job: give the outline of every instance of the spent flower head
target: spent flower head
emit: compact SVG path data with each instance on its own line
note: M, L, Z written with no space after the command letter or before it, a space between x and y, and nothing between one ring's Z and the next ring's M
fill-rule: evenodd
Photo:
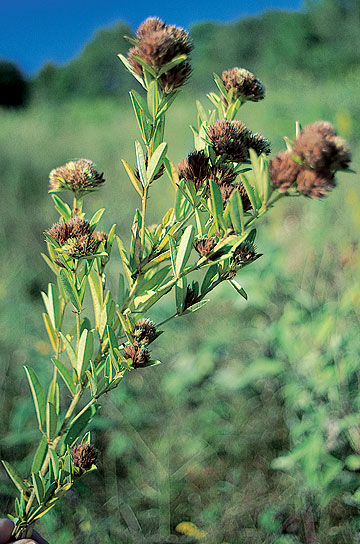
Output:
M89 223L78 216L76 216L65 222L61 221L53 224L51 228L47 230L47 234L51 236L58 244L61 248L61 251L73 258L78 259L89 256L94 255L98 248L101 240L93 234Z
M134 332L134 337L137 342L143 344L147 344L151 342L155 338L156 334L156 327L154 322L146 318L144 318L139 320L136 324Z
M275 155L275 157L270 161L269 168L270 177L272 186L282 193L287 192L295 182L300 171L300 165L292 159L292 152L284 151Z
M330 172L326 173L321 172L311 169L302 168L299 173L297 177L297 190L302 194L309 197L316 198L322 198L326 196L336 185L334 174Z
M79 160L70 161L64 165L54 169L50 172L49 179L49 192L56 192L64 190L71 190L78 196L96 190L99 186L105 182L103 175L98 173L94 163L87 159L77 159Z
M197 190L206 182L209 177L210 172L209 167L209 159L202 150L200 151L194 150L184 159L178 164L177 168L178 174L180 179L184 179L193 182Z
M233 90L233 96L235 99L240 98L242 102L251 101L256 102L265 98L265 88L262 82L249 71L243 68L234 67L234 68L227 70L222 73L222 81L227 91L231 89Z
M128 342L124 344L123 343L124 355L126 359L131 359L133 364L134 369L139 368L146 366L146 364L150 361L150 357L149 352L146 348L136 342L132 343Z
M79 444L74 446L71 451L73 465L83 471L89 470L96 462L97 458L97 454L95 448L90 444L83 443L85 444Z

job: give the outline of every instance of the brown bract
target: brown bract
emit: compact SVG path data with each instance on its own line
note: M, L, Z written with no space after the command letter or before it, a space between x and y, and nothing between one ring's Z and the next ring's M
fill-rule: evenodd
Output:
M245 124L240 121L219 120L208 128L208 136L214 151L218 155L223 156L224 159L239 162L245 162L248 157L247 139L249 133Z
M49 176L49 191L56 192L61 190L68 189L79 195L92 191L96 189L105 182L103 175L98 173L93 162L87 159L80 159L75 161L70 161L64 165L52 170Z
M291 186L295 183L297 176L300 171L300 167L292 158L292 154L286 151L284 151L279 153L270 161L269 168L270 177L272 186L282 192L287 192Z
M133 368L138 368L143 366L147 364L150 360L150 356L148 350L140 345L136 343L133 344L129 343L125 343L123 346L124 350L124 354L126 359L131 359L133 364Z
M300 172L297 178L297 188L299 192L306 196L316 198L321 198L327 195L336 185L334 174L330 172L326 174L311 169L307 169L303 168Z
M77 215L66 222L60 222L53 224L51 228L46 231L59 245L63 251L71 257L78 259L95 254L98 248L100 241L93 234L89 223L85 220L80 219Z
M194 246L196 251L202 256L207 256L213 250L216 245L217 241L214 237L202 237L197 239Z
M129 50L128 56L128 60L134 71L139 75L143 75L143 68L138 59L139 57L154 70L157 72L176 57L189 54L193 47L192 43L187 32L183 29L174 25L167 25L158 18L149 18L140 26L137 32L137 36L139 40L137 45ZM189 64L184 58L184 60L161 75L159 81L163 91L167 94L184 84L191 74L191 69Z
M74 466L75 466L84 471L90 469L96 462L97 458L97 454L95 449L92 445L88 444L80 444L73 447L71 451Z
M209 158L205 155L203 151L198 151L194 150L184 159L178 164L177 168L178 174L180 179L184 179L193 182L197 190L206 182L209 177L210 172L209 169Z
M304 128L294 142L294 152L303 162L305 166L312 168L316 170L325 172L348 168L351 158L351 154L346 142L341 137L337 136L334 128L330 123L321 121L309 125Z
M156 327L154 322L149 319L145 318L139 320L136 324L134 332L134 337L138 343L147 344L151 342L154 338L156 334Z
M234 67L234 68L227 70L222 73L222 81L227 91L233 88L233 96L235 99L239 98L243 101L247 101L247 100L256 102L265 98L265 89L263 83L249 71L242 68Z

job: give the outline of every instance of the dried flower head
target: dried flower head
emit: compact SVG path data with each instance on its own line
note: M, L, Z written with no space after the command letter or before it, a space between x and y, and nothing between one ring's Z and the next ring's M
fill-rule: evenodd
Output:
M272 186L282 192L286 192L294 183L300 171L300 167L292 158L292 154L286 151L284 151L279 153L270 161L269 168L270 177Z
M305 166L322 172L333 171L340 169L347 169L351 160L351 154L346 142L341 137L337 136L334 128L330 123L321 121L309 125L304 128L294 142L294 153L299 156Z
M177 167L178 173L180 179L185 179L194 183L195 187L197 190L206 182L209 177L209 158L205 155L203 151L197 151L195 150L179 163Z
M138 27L136 35L139 40L152 33L157 31L164 30L166 26L166 24L158 18L156 17L149 17Z
M123 345L124 351L124 355L126 359L131 359L133 364L133 368L140 368L146 365L150 361L150 356L148 350L144 347L136 343L132 344L128 342Z
M107 235L105 232L101 231L95 231L93 234L93 238L98 242L100 243L108 241L107 240Z
M256 253L256 249L254 245L250 242L244 240L235 250L233 256L233 261L237 267L246 265L252 262L261 256Z
M257 155L261 155L262 153L269 154L271 151L271 144L269 140L265 138L262 134L249 131L248 139L247 141L247 145L248 147L253 149L257 154Z
M336 185L335 179L333 173L323 173L310 169L302 168L297 178L297 188L299 192L306 196L314 198L321 198L326 196Z
M239 162L245 162L248 157L248 148L247 144L248 140L249 132L245 124L240 121L235 121L221 120L216 122L208 128L208 136L215 153L224 157L224 159Z
M227 91L233 88L233 95L235 99L240 98L243 102L248 100L256 102L265 98L265 89L263 83L258 79L249 71L242 68L234 67L234 68L227 70L222 73L222 81Z
M147 344L151 342L155 338L156 334L156 327L154 322L149 319L140 319L136 324L134 332L134 337L138 343Z
M97 454L95 449L92 445L88 444L80 444L73 447L71 451L73 466L77 467L83 471L89 470L96 462L97 458Z
M78 259L95 254L98 248L100 241L96 239L91 230L90 224L85 220L80 219L80 217L76 216L67 222L60 222L53 224L51 228L46 231L59 245L63 251L71 257Z
M209 179L215 181L219 186L223 184L225 185L229 185L235 181L237 174L235 170L231 165L215 165L210 168Z
M196 240L196 241L194 246L196 251L202 256L207 256L213 250L217 243L216 239L213 237L201 237Z
M184 302L184 311L192 306L196 303L197 303L199 299L197 291L192 287L193 286L188 285Z
M243 209L246 212L252 209L252 205L247 192L245 188L242 183L237 183L232 185L227 185L223 184L219 186L224 204L224 208L234 191L239 191L240 195L242 201Z
M183 29L174 25L167 25L158 18L149 18L140 26L137 32L137 36L139 40L137 45L129 50L128 57L129 63L137 74L142 75L143 69L141 64L138 59L139 57L157 72L176 57L180 55L188 55L193 48L192 43L187 32ZM191 71L190 65L184 60L160 76L159 82L164 92L168 94L173 90L181 86L186 82L190 75Z
M80 160L70 161L64 165L52 170L49 176L49 192L56 192L61 190L68 189L79 195L93 191L105 182L103 175L98 173L94 164L94 163L86 159L78 159Z

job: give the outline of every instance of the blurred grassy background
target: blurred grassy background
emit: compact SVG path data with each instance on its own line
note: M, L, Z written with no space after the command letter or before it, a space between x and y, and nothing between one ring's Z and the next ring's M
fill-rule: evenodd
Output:
M192 542L201 537L213 543L301 542L301 535L280 536L282 522L301 507L303 489L294 474L290 475L271 469L271 461L289 449L291 429L284 394L288 366L295 363L305 370L309 356L321 366L334 339L342 339L337 349L358 361L360 348L357 336L360 315L359 246L360 194L357 175L340 174L338 188L323 202L300 199L279 203L258 230L257 247L264 256L237 277L249 295L247 303L225 284L213 294L211 303L199 312L169 323L152 350L164 365L132 373L103 403L101 414L93 424L96 445L100 452L100 469L79 483L54 512L45 517L39 527L51 542ZM22 365L32 364L44 382L50 377L49 348L41 317L42 305L39 293L53 278L39 254L45 249L42 233L57 217L46 191L49 170L71 159L85 157L94 161L107 178L104 188L86 199L86 210L89 215L99 207L107 207L103 230L116 221L119 233L126 241L134 210L139 201L120 163L122 157L134 164L133 139L139 136L127 97L70 98L60 102L36 100L23 110L1 110L0 155L1 189L0 338L1 357L0 410L1 416L0 455L26 474L38 432ZM240 116L251 129L260 131L272 141L274 151L283 148L282 136L294 136L295 120L305 124L322 118L334 123L339 133L349 141L354 155L353 170L360 169L359 123L360 109L355 89L359 87L360 72L352 72L340 78L320 79L297 71L279 78L259 73L267 89L266 101L244 106ZM193 148L190 125L196 118L195 97L208 102L189 87L169 110L166 133L170 157L175 163ZM355 543L360 526L357 509L338 498L321 513L319 543ZM153 185L149 209L149 222L156 221L172 203L172 185L165 176ZM11 486L2 470L0 512L11 511ZM180 537L174 528L184 520L194 523L207 533ZM174 303L170 296L149 318L160 321L173 313ZM115 250L110 283L115 291L120 264Z

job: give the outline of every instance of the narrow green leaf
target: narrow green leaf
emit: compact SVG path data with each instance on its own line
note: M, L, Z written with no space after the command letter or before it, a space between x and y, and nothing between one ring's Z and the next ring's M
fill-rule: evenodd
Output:
M126 68L133 76L142 86L145 90L146 88L146 87L143 80L141 76L140 76L135 72L125 56L121 55L123 54L118 54L119 59L121 60Z
M76 354L69 340L61 333L60 333L62 341L63 342L71 364L74 369L76 369L77 363L77 359Z
M54 329L50 318L48 314L44 313L42 314L44 321L45 327L47 331L49 338L51 344L54 351L56 352L57 350L57 343L58 341L57 334Z
M40 442L33 459L31 471L36 473L39 472L42 466L44 460L47 453L48 445L47 439L44 435Z
M50 458L54 474L55 479L57 480L59 472L59 461L58 456L55 450L51 448L49 450Z
M177 250L175 241L173 237L169 235L169 242L170 252L171 264L174 277L175 275L176 277L176 266Z
M39 426L40 430L44 427L45 421L45 396L43 388L34 370L29 366L24 366L24 367L30 387L32 394Z
M133 185L135 189L142 198L143 195L143 188L139 181L136 177L133 171L128 163L123 159L122 158L122 162L125 169L129 177L129 178Z
M45 491L43 483L38 472L36 473L33 472L31 476L32 476L32 479L35 493L37 501L38 501L39 505L41 505L44 495Z
M236 280L232 279L227 281L229 281L229 282L238 294L239 294L246 300L248 299L247 294L245 290L241 287Z
M54 438L56 434L57 426L57 417L55 405L51 402L47 402L46 411L46 431L48 439L50 440Z
M217 184L212 180L210 180L211 206L217 230L217 231L221 232L221 229L224 228L223 213L223 203L220 190Z
M243 173L240 177L243 185L247 193L253 209L257 209L255 193L254 194L254 189L247 178Z
M220 77L214 72L213 74L214 80L221 93L222 93L224 97L227 97L227 91Z
M134 90L129 93L131 99L134 111L142 137L146 145L148 145L151 137L152 126L149 120L151 119L147 106L145 102Z
M103 291L102 287L101 278L92 270L88 278L93 304L96 328L100 327L99 326L101 313L103 302Z
M96 229L96 228L102 217L105 211L105 208L101 208L95 212L90 221L90 228L91 226L93 230Z
M8 462L4 460L2 460L3 465L9 476L12 481L19 491L21 492L22 491L26 493L27 489L22 479L18 474L12 465Z
M208 269L205 275L201 286L201 290L200 291L202 295L206 294L211 288L211 285L216 281L218 273L218 266L216 263L215 265L211 265Z
M177 275L180 275L186 265L192 251L195 233L194 225L189 225L185 230L179 245L176 259L176 263L175 267Z
M158 73L158 77L159 77L169 71L176 66L186 60L187 56L188 55L184 54L175 57L161 68Z
M211 300L209 299L204 299L194 304L186 310L183 314L184 315L195 312L200 309Z
M87 369L90 363L90 359L92 358L94 343L94 332L85 329L82 333L80 338L78 351L77 364L76 368L79 379L80 380Z
M60 374L64 382L72 395L73 396L75 395L76 391L76 387L74 383L71 375L67 368L58 360L54 358L52 361L55 367L56 367Z
M179 315L183 313L184 305L187 292L187 283L186 278L183 277L178 280L175 286L175 294L176 306L177 312Z
M132 271L130 267L128 256L124 245L122 241L118 235L116 235L117 242L119 250L120 255L122 262L125 274L127 278L129 285L131 286L133 282L132 275Z
M147 168L147 176L148 184L150 184L159 170L163 162L163 159L166 154L167 150L167 144L163 141L157 148L152 155Z
M240 193L238 190L232 191L229 201L230 211L230 215L233 227L236 233L244 234L245 229L244 224L244 218L243 205Z
M57 195L53 194L52 196L55 206L56 209L59 213L64 219L66 221L67 221L71 218L72 212L70 206L66 203L59 197Z
M99 408L99 405L93 405L81 411L71 422L70 427L65 437L65 445L69 445L71 447L73 444L83 432L94 416L96 412Z
M144 187L148 184L146 173L145 159L142 147L139 141L135 140L135 146L137 165L141 182Z
M159 90L157 81L153 80L150 84L148 89L147 100L149 111L154 118L157 114L157 110L160 102Z
M206 112L204 108L199 100L196 100L196 104L198 112L201 122L205 122L206 123L208 121L208 117Z
M81 310L81 304L76 287L75 286L74 281L68 271L61 269L60 274L60 281L63 288L66 294L70 301L78 312L82 311Z

